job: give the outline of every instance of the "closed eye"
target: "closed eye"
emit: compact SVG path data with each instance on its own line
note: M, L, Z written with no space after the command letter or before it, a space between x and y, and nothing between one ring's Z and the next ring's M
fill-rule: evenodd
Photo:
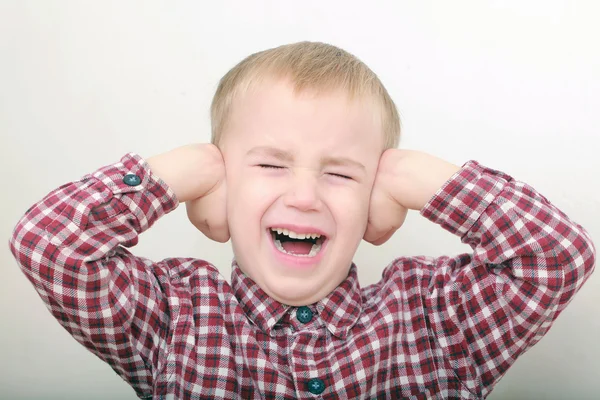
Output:
M274 165L268 164L258 164L259 167L269 169L282 169L285 167L281 166Z
M352 177L340 174L332 173L327 173L332 176L337 177L348 180L351 180L352 178Z
M282 166L275 165L269 164L259 164L257 165L261 168L268 169L275 169L275 170L279 169L283 169L286 167ZM329 175L338 178L346 180L353 180L353 178L349 176L341 174L333 173L326 173Z

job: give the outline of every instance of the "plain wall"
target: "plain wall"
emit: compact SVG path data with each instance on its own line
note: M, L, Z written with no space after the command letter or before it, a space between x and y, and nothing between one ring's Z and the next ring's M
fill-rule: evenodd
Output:
M74 341L52 317L17 266L6 244L15 224L28 207L50 191L132 151L147 157L190 142L207 142L210 136L208 108L218 81L227 70L250 53L289 42L315 40L336 44L361 57L381 78L400 109L403 125L402 147L422 150L460 164L472 158L532 185L590 232L596 244L600 246L600 161L598 155L600 116L600 11L596 1L472 1L466 2L268 1L12 1L0 0L0 161L2 169L1 257L0 298L0 399L135 399L134 392L106 365ZM499 384L489 399L597 399L600 392L600 274L596 272L540 344L521 357ZM405 226L382 248L363 243L355 257L363 286L378 280L385 265L396 256L454 254L468 249L456 238L412 212ZM189 256L211 260L229 280L231 256L230 244L216 244L205 238L189 224L181 207L144 234L134 253L158 260L169 256Z

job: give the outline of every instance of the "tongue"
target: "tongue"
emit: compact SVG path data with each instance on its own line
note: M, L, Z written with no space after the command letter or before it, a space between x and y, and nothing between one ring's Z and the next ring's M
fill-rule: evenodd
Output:
M289 253L298 254L302 254L304 255L309 254L312 247L312 243L307 241L285 241L280 243L285 251Z

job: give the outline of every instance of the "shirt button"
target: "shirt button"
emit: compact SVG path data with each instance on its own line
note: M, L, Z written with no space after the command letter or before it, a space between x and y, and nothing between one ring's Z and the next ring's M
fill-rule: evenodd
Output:
M318 378L313 378L309 380L307 384L308 390L311 393L317 395L321 394L325 389L325 386L324 381Z
M311 321L313 317L313 314L309 307L305 306L304 306L297 308L297 312L296 314L297 318L301 323L305 324Z
M131 186L136 186L140 184L142 182L141 181L140 177L134 174L127 174L123 177L123 181L126 185Z

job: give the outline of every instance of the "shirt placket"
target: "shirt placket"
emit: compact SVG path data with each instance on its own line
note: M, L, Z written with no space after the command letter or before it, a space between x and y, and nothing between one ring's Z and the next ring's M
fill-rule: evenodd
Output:
M327 380L320 371L315 360L315 356L319 353L323 351L321 343L321 335L325 335L325 326L317 320L318 316L314 308L307 306L302 306L291 310L290 321L295 331L290 348L290 362L291 370L295 383L297 399L321 399L327 390Z

